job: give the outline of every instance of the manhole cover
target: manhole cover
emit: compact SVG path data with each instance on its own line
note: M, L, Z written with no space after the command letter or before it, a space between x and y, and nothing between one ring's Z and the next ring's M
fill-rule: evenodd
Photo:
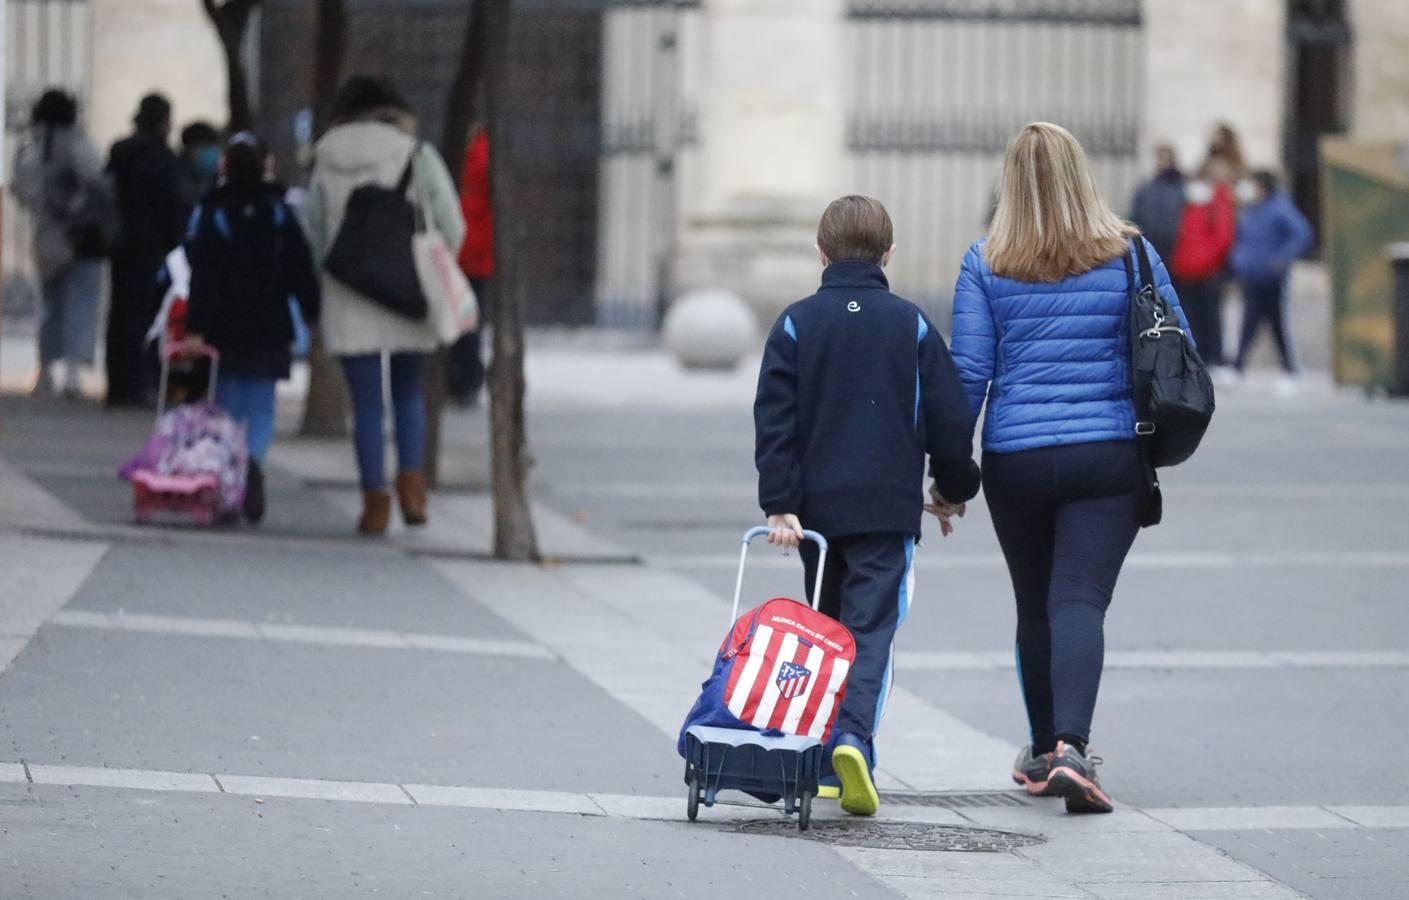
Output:
M970 808L1027 808L1029 804L1020 794L1013 792L975 792L967 793L945 792L880 792L880 798L883 806L890 805L920 807L933 807L953 809Z
M1044 838L1031 835L978 828L912 823L870 822L845 820L813 821L808 831L800 832L793 820L769 820L743 823L739 827L740 831L749 834L797 837L837 846L905 850L960 852L1004 852L1044 843Z

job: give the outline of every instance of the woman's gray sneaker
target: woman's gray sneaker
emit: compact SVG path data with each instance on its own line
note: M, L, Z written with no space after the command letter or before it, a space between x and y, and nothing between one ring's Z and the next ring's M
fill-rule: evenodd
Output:
M1032 745L1027 745L1020 753L1015 761L1012 776L1016 783L1026 788L1029 794L1036 796L1048 796L1048 780L1053 754L1034 755Z
M1108 813L1113 811L1113 802L1100 786L1095 768L1104 761L1089 752L1085 754L1064 742L1059 742L1051 764L1046 787L1046 795L1064 797L1068 813Z

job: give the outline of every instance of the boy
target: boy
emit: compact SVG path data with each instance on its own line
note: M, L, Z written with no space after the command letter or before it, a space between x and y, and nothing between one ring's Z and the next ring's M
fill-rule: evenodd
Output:
M883 205L867 196L847 196L830 203L819 224L816 248L825 267L819 292L785 309L768 337L755 402L756 448L760 503L773 530L769 543L798 548L804 525L825 535L830 545L819 608L848 627L855 640L856 658L827 749L845 811L873 816L880 805L872 775L875 762L873 739L890 688L892 639L908 608L913 589L913 548L920 531L925 454L930 456L937 510L944 521L978 492L980 471L973 461L969 411L958 373L937 330L916 306L890 293L883 269L893 253L893 225ZM809 594L817 566L818 550L810 543L801 545Z

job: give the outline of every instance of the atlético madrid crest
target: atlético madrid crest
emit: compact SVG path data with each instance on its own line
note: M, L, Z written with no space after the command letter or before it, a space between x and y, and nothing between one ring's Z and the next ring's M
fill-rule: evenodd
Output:
M802 695L806 692L812 673L809 669L802 665L792 662L783 662L780 667L778 675L775 682L783 699L790 700Z

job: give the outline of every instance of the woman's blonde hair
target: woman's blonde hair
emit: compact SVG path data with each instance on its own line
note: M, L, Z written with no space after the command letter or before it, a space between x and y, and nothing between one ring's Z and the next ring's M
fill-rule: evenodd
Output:
M1122 254L1137 229L1116 215L1101 196L1080 143L1065 128L1040 121L1027 126L1010 142L1004 162L998 202L984 253L989 266L997 275L1027 282L1049 282L1086 272Z

